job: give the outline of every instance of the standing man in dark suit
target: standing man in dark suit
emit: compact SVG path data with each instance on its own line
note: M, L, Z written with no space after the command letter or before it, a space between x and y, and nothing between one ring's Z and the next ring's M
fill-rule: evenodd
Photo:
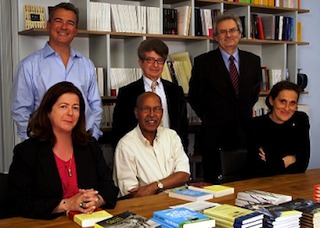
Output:
M134 113L137 97L141 94L147 91L153 91L161 97L163 110L162 126L175 130L181 139L185 149L187 148L188 140L187 130L188 126L186 104L184 94L181 87L161 78L162 71L169 51L167 45L159 39L150 39L142 41L138 49L138 62L143 72L143 76L138 80L130 84L119 89L117 100L113 116L113 126L112 130L113 142L114 149L121 137L131 130L136 127L137 123Z
M217 183L223 182L220 157L220 149L234 149L246 146L246 137L247 123L252 117L252 108L257 101L260 88L261 70L261 66L260 57L248 52L237 49L242 32L242 27L240 19L236 16L228 14L224 14L217 18L214 25L214 38L218 44L218 48L195 58L190 81L189 96L190 104L196 113L202 120L201 133L201 141L200 145L203 158L204 180L208 182ZM232 68L230 64L230 56L234 57ZM235 78L230 76L230 72L233 76L236 74Z

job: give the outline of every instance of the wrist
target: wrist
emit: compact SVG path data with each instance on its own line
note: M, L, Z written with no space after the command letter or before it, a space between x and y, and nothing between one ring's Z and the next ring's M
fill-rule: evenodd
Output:
M96 195L98 199L98 203L97 207L101 207L103 203L102 197L98 194Z

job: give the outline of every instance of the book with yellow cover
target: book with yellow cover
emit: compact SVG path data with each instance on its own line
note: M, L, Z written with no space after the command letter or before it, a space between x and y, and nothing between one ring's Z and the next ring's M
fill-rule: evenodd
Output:
M90 227L94 226L94 224L105 219L112 217L113 215L102 209L99 208L94 211L94 212L90 214L86 214L76 211L68 211L67 214L68 217L82 227Z
M187 187L190 189L206 192L213 193L213 195L216 199L216 197L220 197L234 193L234 188L232 187L227 186L223 185L213 185L209 183L203 182L200 182L196 183L192 183Z
M263 214L247 209L227 204L222 204L222 205L207 209L205 209L202 213L210 217L220 219L218 220L223 220L231 222L234 224L246 224L251 223L257 221L257 220L262 221L263 217Z

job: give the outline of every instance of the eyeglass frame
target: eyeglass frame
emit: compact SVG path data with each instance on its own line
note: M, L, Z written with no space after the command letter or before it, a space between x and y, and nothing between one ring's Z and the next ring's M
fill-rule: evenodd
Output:
M164 65L164 64L166 60L167 59L162 58L156 59L152 57L147 57L143 59L145 61L149 64L155 64L153 63L158 62L156 63L160 65Z
M219 36L220 34L225 35L227 35L229 32L230 35L234 35L236 32L240 32L241 31L237 28L235 27L233 28L232 28L228 30L224 29L222 29L218 32Z

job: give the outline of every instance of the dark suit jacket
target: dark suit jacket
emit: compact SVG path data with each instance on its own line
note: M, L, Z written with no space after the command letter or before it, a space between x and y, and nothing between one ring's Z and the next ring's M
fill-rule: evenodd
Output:
M113 146L115 147L117 143L121 138L123 136L137 125L137 120L134 114L134 110L138 96L145 92L143 78L141 77L140 79L123 87L119 89L116 105L114 109L113 118L112 137L113 135ZM186 104L184 94L182 88L166 80L162 79L161 80L163 84L166 96L167 101L170 124L170 128L176 131L180 137L185 149L187 148L188 140L188 125Z
M262 75L260 57L248 52L239 50L239 57L240 61L239 66L240 70L239 79L239 94L237 98L226 66L224 62L219 48L216 49L195 58L190 81L189 96L189 100L190 104L202 121L203 125L214 127L217 135L222 134L222 132L235 131L240 126L246 125L252 116L252 108L257 100L260 89L260 82Z
M9 174L9 186L11 202L14 207L15 215L26 217L46 219L54 218L59 215L52 215L51 213L55 207L59 204L63 197L62 185L52 149L49 142L42 142L31 138L15 146L13 161L10 167ZM80 146L74 145L74 156L76 164L78 185L79 189L86 189L93 188L99 191L99 194L105 199L106 203L105 207L110 208L114 207L117 199L118 189L113 183L111 171L107 165L98 144L94 141L85 146Z

